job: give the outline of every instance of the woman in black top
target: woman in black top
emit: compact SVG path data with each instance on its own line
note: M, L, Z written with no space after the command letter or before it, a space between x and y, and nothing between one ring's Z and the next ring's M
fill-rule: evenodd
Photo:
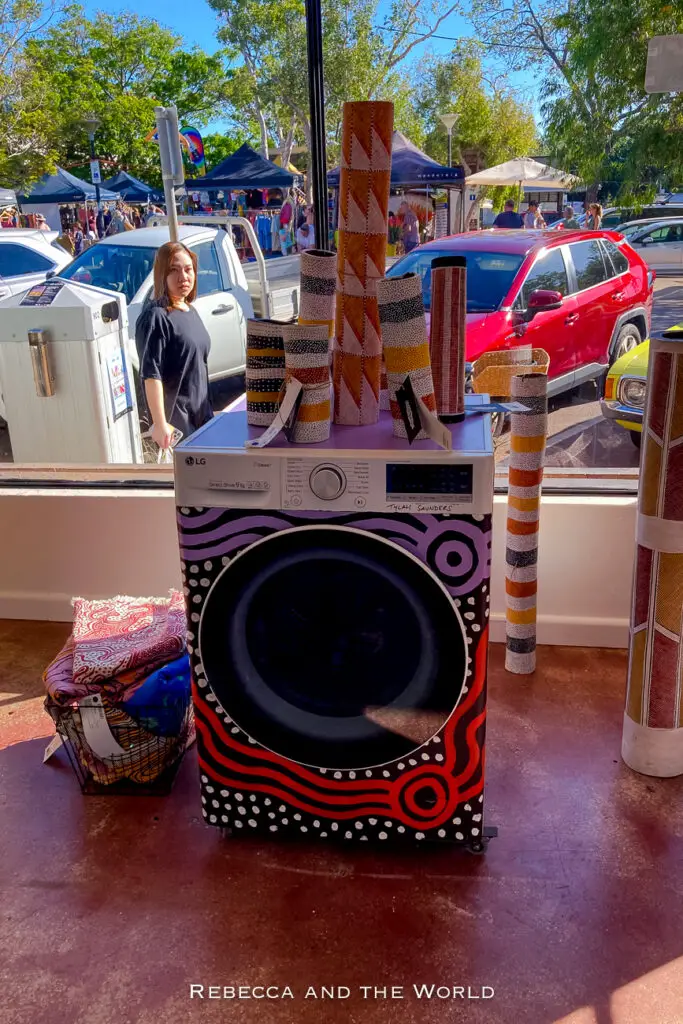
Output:
M136 326L136 340L145 395L152 421L151 437L163 450L170 446L174 430L178 428L186 438L213 416L209 396L207 361L210 347L210 337L198 313L191 304L196 297L197 287L196 277L197 259L195 254L179 242L167 242L158 249L154 266L154 300L143 309Z

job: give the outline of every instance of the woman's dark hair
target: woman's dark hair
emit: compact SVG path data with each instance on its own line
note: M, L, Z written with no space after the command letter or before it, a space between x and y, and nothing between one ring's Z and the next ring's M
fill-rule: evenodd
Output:
M167 282L173 258L177 253L182 252L188 255L192 262L194 273L194 282L192 290L188 295L186 301L191 304L195 299L197 294L197 255L180 242L166 242L158 249L155 259L153 272L154 278L154 299L169 307L172 303L168 291Z

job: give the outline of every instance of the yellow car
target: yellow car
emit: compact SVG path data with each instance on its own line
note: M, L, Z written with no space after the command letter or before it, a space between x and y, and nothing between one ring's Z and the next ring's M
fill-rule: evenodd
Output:
M640 448L645 403L649 349L649 341L646 340L623 355L610 367L605 383L604 397L601 402L602 412L605 417L612 420L629 431L631 438L636 446ZM680 338L683 334L683 323L664 331L663 338Z

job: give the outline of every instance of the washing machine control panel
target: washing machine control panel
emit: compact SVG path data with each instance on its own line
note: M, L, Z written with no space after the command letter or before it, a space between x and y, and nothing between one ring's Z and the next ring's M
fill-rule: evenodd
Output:
M340 510L352 510L365 508L369 503L371 484L371 465L367 460L348 459L331 462L302 458L287 458L283 467L282 494L284 508L332 508Z
M310 475L309 482L311 490L315 496L322 500L334 500L342 494L346 487L346 477L340 468L332 465L323 465L315 468Z

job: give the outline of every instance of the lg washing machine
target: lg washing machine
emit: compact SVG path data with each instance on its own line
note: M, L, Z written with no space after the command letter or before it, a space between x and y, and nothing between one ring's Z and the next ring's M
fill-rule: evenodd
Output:
M347 841L448 841L481 850L485 841L483 800L491 522L494 465L489 418L471 409L462 423L452 425L453 451L445 451L430 441L408 442L393 437L390 414L368 427L333 427L329 442L315 446L291 445L281 436L263 450L244 446L262 431L247 426L244 410L222 413L175 449L177 518L188 627L204 818L217 828L278 838L284 834Z

